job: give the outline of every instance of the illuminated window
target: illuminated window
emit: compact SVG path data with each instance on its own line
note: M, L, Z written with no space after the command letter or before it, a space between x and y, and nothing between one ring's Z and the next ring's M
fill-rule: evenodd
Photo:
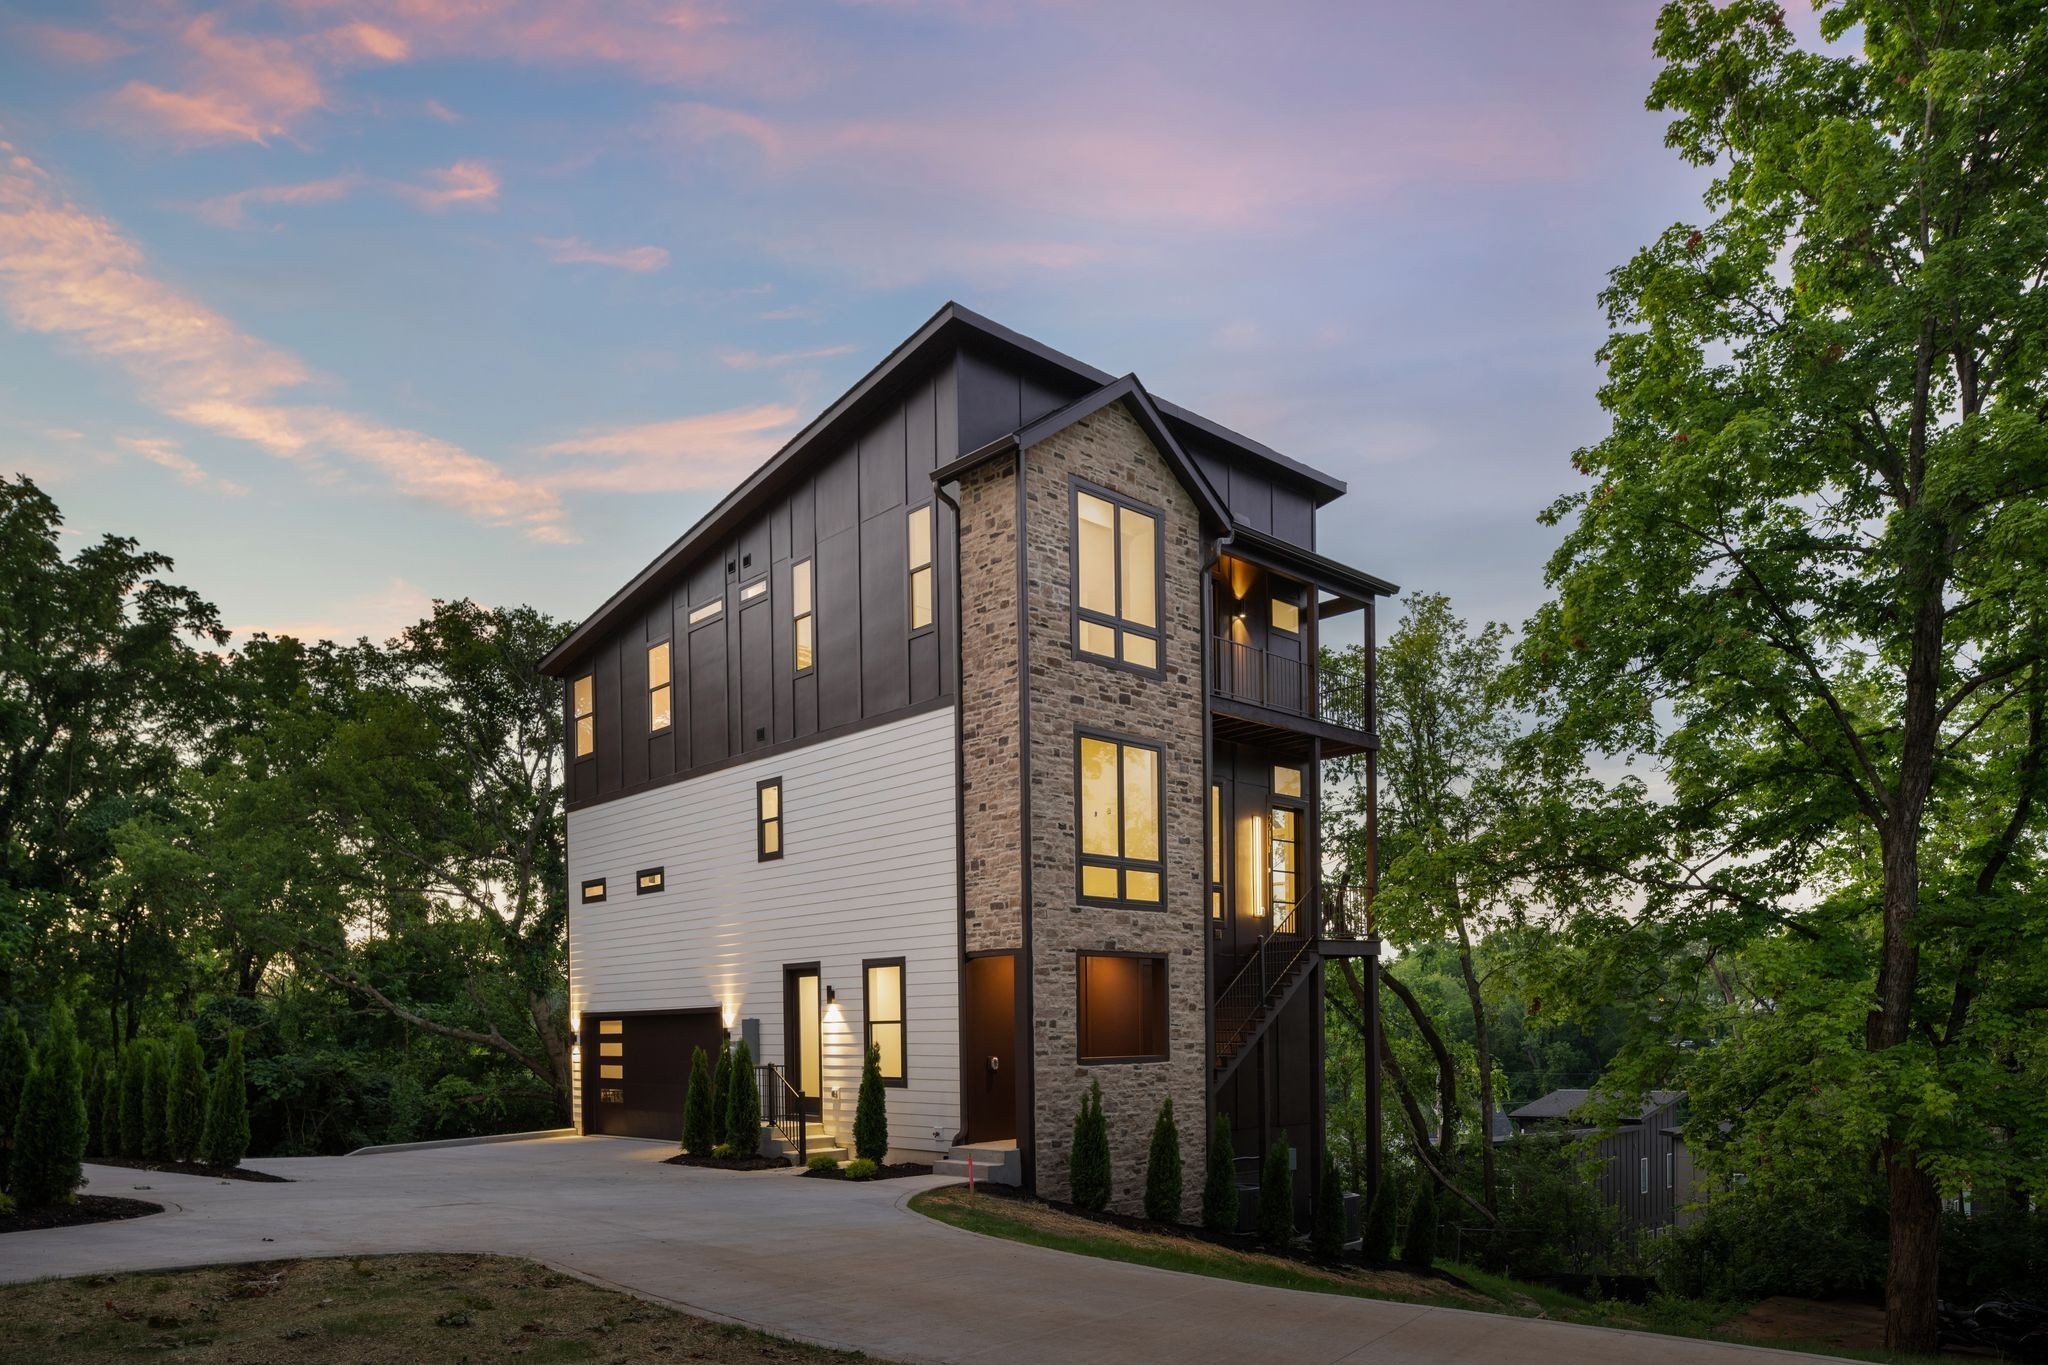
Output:
M615 1080L623 1079L623 1066L619 1064L600 1064L600 1079Z
M935 619L932 506L927 504L908 510L909 618L911 631L918 631L932 626Z
M782 829L782 791L780 778L765 779L757 784L757 859L765 862L783 857Z
M636 875L636 894L643 895L658 893L665 888L665 870L658 867L639 871Z
M1301 607L1297 601L1276 592L1271 599L1271 625L1275 631L1292 635L1299 635L1301 626Z
M1076 488L1073 525L1075 581L1076 647L1081 653L1151 671L1160 667L1159 597L1162 530L1157 513L1103 493Z
M802 675L814 667L814 630L813 561L807 558L793 564L791 574L795 672Z
M1083 952L1077 955L1078 1001L1078 1060L1084 1063L1132 1062L1165 1060L1168 1056L1166 991L1167 967L1165 957Z
M1297 933L1297 911L1300 889L1300 846L1302 813L1294 809L1276 805L1271 809L1270 844L1270 886L1274 933Z
M658 732L669 728L673 721L671 656L671 643L664 641L649 647L647 654L648 684L650 696L650 732Z
M623 1020L609 1019L600 1022L599 1029L601 1035L623 1035Z
M879 1049L879 1072L886 1085L906 1085L904 986L905 962L901 958L864 963L866 1020L865 1046Z
M768 583L765 576L743 587L740 592L740 601L745 603L757 600L765 596L768 591Z
M1276 766L1273 770L1272 779L1274 795L1283 797L1300 798L1303 794L1303 774L1300 768Z
M1163 804L1162 750L1153 745L1078 735L1079 894L1086 901L1157 906L1162 898L1161 816Z
M590 756L594 750L594 677L587 675L575 680L572 689L572 704L576 758Z
M695 626L720 616L722 609L722 599L715 599L691 610L688 617L689 625Z
M1223 890L1223 860L1222 793L1221 784L1212 784L1210 795L1209 829L1209 876L1212 919L1222 918Z
M581 897L584 904L602 902L606 899L606 883L603 878L585 880L581 885Z

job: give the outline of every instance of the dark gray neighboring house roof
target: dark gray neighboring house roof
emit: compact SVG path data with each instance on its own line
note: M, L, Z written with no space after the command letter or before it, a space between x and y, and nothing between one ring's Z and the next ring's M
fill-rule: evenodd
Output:
M1594 1097L1593 1090L1567 1088L1555 1090L1511 1112L1511 1118L1521 1122L1567 1119L1572 1117ZM1683 1097L1684 1091L1656 1090L1644 1097L1639 1111L1631 1121L1639 1121Z

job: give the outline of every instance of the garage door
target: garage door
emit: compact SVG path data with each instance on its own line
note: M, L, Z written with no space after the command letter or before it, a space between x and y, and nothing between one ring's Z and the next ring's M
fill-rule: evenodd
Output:
M719 1014L716 1010L585 1015L581 1035L586 1132L680 1141L693 1050L701 1046L712 1058L723 1037Z

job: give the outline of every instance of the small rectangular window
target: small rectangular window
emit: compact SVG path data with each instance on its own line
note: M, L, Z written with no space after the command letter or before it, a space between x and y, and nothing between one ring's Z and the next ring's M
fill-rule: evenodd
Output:
M1092 901L1156 906L1161 903L1163 870L1161 826L1163 803L1163 751L1156 746L1082 734L1077 736L1080 897Z
M665 870L659 867L639 871L636 875L636 894L645 895L661 892L665 886Z
M600 1103L623 1104L624 1100L623 1090L615 1087L601 1087L599 1091L599 1099Z
M740 592L740 599L742 603L750 602L765 596L768 591L768 583L765 576L743 587Z
M1644 1156L1640 1158L1639 1171L1639 1194L1648 1194L1650 1189L1650 1160L1648 1156Z
M795 673L803 674L811 670L814 664L813 560L806 559L793 563L791 574Z
M1083 952L1077 955L1079 1060L1083 1063L1157 1061L1167 1059L1167 965L1165 957Z
M1282 797L1299 798L1303 795L1303 774L1300 768L1275 766L1273 770L1272 779L1274 795Z
M581 899L585 904L600 902L606 900L606 881L602 878L585 880L581 885Z
M933 626L935 616L932 517L932 505L927 504L908 510L909 618L912 632Z
M650 732L659 732L667 729L673 724L671 647L667 640L649 647L647 655L648 681L650 701Z
M777 860L783 856L782 828L783 823L781 778L763 779L757 786L757 861Z
M1275 592L1271 599L1271 625L1275 631L1291 635L1299 635L1301 626L1301 608L1298 602Z
M1107 494L1076 488L1073 520L1076 630L1076 645L1081 653L1121 662L1149 672L1160 667L1159 592L1161 553L1161 523L1156 513Z
M605 1042L600 1044L599 1053L601 1057L623 1057L623 1042Z
M608 1019L600 1022L599 1031L601 1035L623 1035L623 1021L618 1019Z
M722 612L723 599L714 599L691 610L688 617L689 625L695 626L715 618Z
M574 726L575 754L578 758L589 756L594 750L594 677L587 675L574 681L572 692L572 706Z
M1667 1190L1675 1188L1675 1153L1668 1151L1665 1155L1665 1166L1666 1186Z
M600 1064L600 1078L606 1080L623 1080L623 1066L619 1064Z
M879 1072L885 1084L901 1086L907 1083L904 995L905 960L899 958L864 963L865 1045L879 1050Z

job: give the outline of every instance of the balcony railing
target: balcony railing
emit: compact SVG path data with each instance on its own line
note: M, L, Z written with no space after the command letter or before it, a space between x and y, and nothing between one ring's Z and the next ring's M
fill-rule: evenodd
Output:
M1212 654L1212 691L1215 696L1359 730L1372 729L1369 680L1359 668L1322 669L1315 663L1286 657L1223 637L1215 637Z

